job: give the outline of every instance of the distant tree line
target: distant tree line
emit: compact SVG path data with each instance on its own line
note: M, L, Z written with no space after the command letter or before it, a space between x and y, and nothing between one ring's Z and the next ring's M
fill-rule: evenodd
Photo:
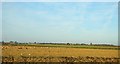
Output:
M91 44L79 43L57 43L59 42L55 43L46 43L42 42L44 43L31 42L25 43L21 43L16 41L12 41L6 42L2 41L2 44L48 44L61 45L85 45L98 46L115 46L111 44L97 44L89 43Z
M18 44L18 42L16 41L12 41L6 42L2 41L2 44Z

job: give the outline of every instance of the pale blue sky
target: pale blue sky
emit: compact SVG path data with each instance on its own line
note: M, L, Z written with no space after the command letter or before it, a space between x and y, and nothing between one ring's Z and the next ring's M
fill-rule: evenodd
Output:
M120 0L0 0L3 2L118 2Z
M118 42L118 18L117 16L118 10L117 2L111 2L97 3L93 2L81 3L75 3L71 2L67 3L43 3L41 2L37 3L33 2L29 3L28 2L24 3L19 3L13 2L15 3L11 3L7 2L9 3L3 3L2 6L2 11L3 29L3 40L7 41L14 40L12 41L27 42L35 42L33 41L39 42L44 41L51 42L55 41L56 42L75 42L79 43L83 42L87 43L91 42L96 43L104 43L117 44Z

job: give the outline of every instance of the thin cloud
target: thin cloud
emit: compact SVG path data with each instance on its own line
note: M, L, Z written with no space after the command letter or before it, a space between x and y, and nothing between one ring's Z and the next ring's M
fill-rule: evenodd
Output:
M89 42L97 42L98 40L98 43L105 42L109 42L113 44L116 44L117 42L117 27L119 27L115 24L117 24L117 13L115 12L117 9L116 5L118 4L116 3L97 3L93 2L89 3L50 3L43 3L39 2L41 3L7 3L2 5L4 5L3 8L4 12L3 13L3 18L4 22L3 23L4 27L3 31L3 39L7 41L12 40L23 41L43 41L41 40L50 41L69 41L73 42L73 41L82 43L82 41ZM22 6L24 5L25 7ZM14 12L9 12L12 11Z

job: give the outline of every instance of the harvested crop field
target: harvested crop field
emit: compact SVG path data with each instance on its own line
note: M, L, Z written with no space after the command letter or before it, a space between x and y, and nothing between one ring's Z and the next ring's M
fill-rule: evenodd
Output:
M2 50L3 50L2 54L3 56L7 56L11 55L17 57L21 55L26 56L65 56L69 57L74 56L74 57L83 56L90 56L105 57L118 57L118 50L111 50L97 49L88 49L74 48L67 48L53 47L40 47L26 46L3 46Z
M82 48L72 48L68 47L70 48L60 47L43 47L39 46L41 47L31 46L2 46L2 62L118 62L119 60L118 54L118 50L106 49L89 49L87 48L88 49Z

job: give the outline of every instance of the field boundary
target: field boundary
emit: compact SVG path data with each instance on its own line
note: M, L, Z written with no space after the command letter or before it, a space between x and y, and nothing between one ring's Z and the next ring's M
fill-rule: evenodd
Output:
M64 45L50 44L13 44L9 45L1 45L4 46L29 46L42 47L57 47L70 48L79 48L92 49L103 49L110 50L108 49L113 50L120 50L120 47L118 46L99 46L85 45Z

